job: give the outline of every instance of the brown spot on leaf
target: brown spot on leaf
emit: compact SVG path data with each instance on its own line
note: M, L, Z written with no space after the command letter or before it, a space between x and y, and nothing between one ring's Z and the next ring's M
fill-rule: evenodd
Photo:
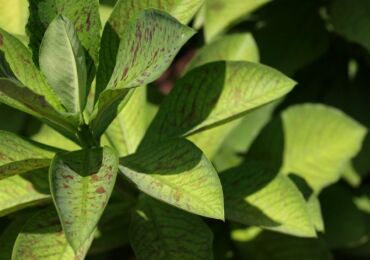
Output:
M86 26L87 24L86 30L89 31L91 27L91 12L89 12L87 13Z
M72 180L75 178L73 176L69 175L68 175L61 174L62 178L66 179L70 179Z
M100 187L96 189L96 193L97 193L101 194L106 192L107 191L103 188L105 187L100 186Z
M91 178L91 182L94 182L99 181L99 176L95 173L96 174L92 174Z
M65 183L63 183L63 187L66 189L70 188L70 186Z
M0 34L0 47L4 46L3 45L3 36L4 35Z

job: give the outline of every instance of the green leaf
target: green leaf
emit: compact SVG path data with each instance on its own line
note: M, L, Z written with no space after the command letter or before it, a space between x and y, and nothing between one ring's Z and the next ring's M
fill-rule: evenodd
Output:
M272 167L265 163L259 163L247 162L241 166L224 172L220 176L221 182L224 190L225 202L225 210L226 218L244 224L258 226L263 228L297 236L306 237L312 237L316 236L304 198L292 181L287 177L278 173L278 168Z
M2 180L0 180L0 217L1 217L28 207L47 204L51 201L47 171L47 169L40 169L40 170L28 172L20 175L16 175Z
M164 11L168 13L175 18L181 23L186 24L191 20L195 13L203 3L205 0L195 0L191 1L177 0L161 0L157 1L137 0L118 0L114 9L104 29L102 37L100 55L100 62L97 74L97 81L96 98L106 87L115 68L120 39L124 39L124 35L131 20L142 11L149 8L152 8Z
M234 61L238 60L245 61L258 62L258 49L251 34L243 33L241 34L231 34L223 37L207 45L200 50L189 65L188 70L210 62L223 60ZM239 119L231 122L194 135L189 138L195 144L205 153L208 158L213 158L215 154L228 134L237 126L240 124L243 119Z
M330 251L322 239L305 238L301 238L280 234L273 232L256 230L255 228L249 228L245 229L241 229L233 230L232 235L233 239L236 241L235 244L240 254L244 256L242 259L271 260L295 260L299 259L304 260L332 260L333 258Z
M18 84L17 82L12 80L0 78L0 101L8 105L25 112L30 114L38 118L51 126L59 131L59 132L73 140L76 140L75 133L77 129L78 119L74 116L70 114L65 113L61 113L53 108L46 100L45 96L39 95L33 92L27 88Z
M49 166L51 160L49 159L25 159L27 160L18 161L5 164L0 166L0 180L19 174L25 173L30 171L39 169L46 168Z
M58 215L53 207L49 207L42 210L32 216L26 223L16 240L13 251L12 259L30 259L51 260L55 259L68 260L75 259L73 260L84 259L92 240L92 236L90 236L84 244L78 251L74 252L71 246L69 245L65 235L59 222Z
M218 176L212 165L199 149L187 140L179 139L174 139L150 148L139 151L120 160L120 171L129 179L134 182L141 191L155 198L187 211L204 216L224 220L223 198L222 189Z
M217 62L204 65L195 69L188 73L181 79L177 83L174 88L161 105L160 109L149 128L142 145L146 145L164 140L169 137L174 137L183 135L187 136L219 125L242 116L248 111L259 106L277 99L289 92L293 87L295 82L274 69L267 67L263 65L246 62Z
M142 197L133 216L130 228L130 238L131 244L138 259L213 259L212 250L212 246L213 236L211 231L199 217L195 216L154 200L147 197Z
M282 114L284 129L285 141L284 164L282 170L285 174L293 173L305 179L309 185L315 192L319 192L323 188L337 181L340 177L349 160L355 156L361 148L362 142L367 131L364 127L337 109L326 106L316 104L304 104L295 106L285 110Z
M79 250L95 229L100 218L109 199L115 183L118 164L118 157L115 152L110 148L97 148L89 150L88 149L56 155L50 167L50 183L52 196L60 218L63 229L69 242L75 251Z
M35 60L38 60L39 48L44 34L47 27L57 15L63 15L73 22L79 39L82 45L89 55L87 58L90 56L96 65L98 62L98 55L100 43L100 35L101 25L99 13L99 0L81 0L77 2L73 0L28 0L30 7L30 17L27 26L27 32L30 38L30 47L32 48ZM89 63L88 67L92 65Z
M205 37L208 42L223 31L233 23L249 13L253 11L269 1L270 0L251 0L247 1L231 0L206 0L205 23L204 27L205 33Z
M353 2L349 0L335 0L330 2L328 10L330 16L330 20L334 26L334 30L342 35L351 41L359 43L370 51L370 30L369 25L370 21L369 17L370 13L370 3L367 1L357 1Z
M27 21L27 0L16 0L10 1L4 0L0 0L0 7L1 5L0 14L0 27L13 34L21 35L25 35L25 25Z
M188 66L188 70L189 70L202 65L210 62L223 60L234 61L242 61L259 62L259 57L258 48L254 39L252 35L248 33L235 33L233 34L225 35L207 45L201 49L199 51Z
M145 10L136 16L127 27L123 33L117 56L117 61L112 75L105 91L101 93L93 111L91 122L92 129L95 137L99 137L105 130L120 110L118 107L122 99L127 94L125 88L130 88L149 83L158 78L169 66L179 50L195 32L192 29L179 23L176 19L163 12L152 10Z
M30 52L18 39L6 32L0 28L0 51L4 53L5 59L9 66L12 72L19 81L25 86L30 89L34 93L44 97L47 102L55 109L62 112L64 111L57 97L53 91L47 83L43 75L33 63L32 56Z
M49 25L45 33L40 49L40 67L50 85L58 96L68 112L73 113L82 113L86 104L88 91L86 79L87 80L86 64L84 51L75 31L73 23L67 18L63 16L57 16Z
M146 111L147 105L146 96L147 92L145 87L141 87L139 88L135 88L131 97L128 102L121 111L116 118L108 128L105 134L110 144L118 151L120 156L124 156L131 153L135 152L140 142L145 134L147 127L147 118Z

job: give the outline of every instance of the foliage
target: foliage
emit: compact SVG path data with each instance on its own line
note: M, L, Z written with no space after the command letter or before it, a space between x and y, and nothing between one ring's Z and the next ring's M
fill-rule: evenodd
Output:
M111 1L30 0L16 1L13 9L5 1L0 7L0 163L0 259L184 259L365 259L369 257L370 205L368 185L370 143L367 130L370 125L367 86L370 67L367 2L304 0L254 1L224 0L125 0ZM162 84L171 75L169 94Z

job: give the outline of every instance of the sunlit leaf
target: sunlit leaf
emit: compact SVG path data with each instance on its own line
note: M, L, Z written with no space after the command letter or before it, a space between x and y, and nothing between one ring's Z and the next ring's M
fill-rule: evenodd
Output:
M130 241L138 259L213 259L212 252L212 244L213 236L211 231L200 218L167 205L144 196L140 201L135 213L133 215L132 222L130 228Z
M30 259L34 258L42 260L51 260L55 259L68 260L75 260L84 259L92 240L92 236L89 237L82 247L75 251L72 248L69 244L64 234L58 218L58 214L53 207L49 207L40 211L31 217L25 224L22 230L16 240L13 251L12 259Z
M188 141L180 139L174 139L161 145L140 151L126 157L120 158L120 171L129 179L134 182L141 191L155 198L187 211L204 216L224 220L224 214L222 188L217 174L211 163L207 159L198 148Z
M0 0L0 7L1 5L0 14L0 27L13 34L21 35L25 35L25 26L27 19L28 10L27 9L27 0L15 0L11 1L5 0Z
M79 250L94 231L108 201L114 186L117 172L118 162L118 157L115 152L110 147L102 148L88 149L56 155L50 167L50 183L52 196L60 218L63 229L70 244L75 250Z
M84 51L75 31L73 23L67 18L63 16L57 16L49 25L45 33L40 49L40 66L48 82L55 92L68 112L74 113L83 112L86 103L88 91L86 79L87 80L86 64Z

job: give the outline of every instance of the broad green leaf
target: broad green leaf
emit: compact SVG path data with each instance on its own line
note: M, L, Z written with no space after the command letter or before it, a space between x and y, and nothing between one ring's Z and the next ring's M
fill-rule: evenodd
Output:
M94 254L109 251L116 248L129 243L129 236L128 232L130 224L131 218L131 213L133 205L129 202L125 201L123 202L116 202L108 204L102 217L99 222L97 230L95 233L94 240L91 247L89 253Z
M284 165L282 171L287 174L293 173L305 179L309 185L315 192L319 192L323 188L337 181L340 177L349 160L355 156L361 148L362 142L366 133L366 129L358 123L337 109L321 105L309 104L305 104L292 107L284 111L282 115L285 139L284 160Z
M270 166L266 163L259 163L247 162L241 166L224 172L220 176L221 182L224 190L225 202L225 210L226 218L244 224L258 226L263 228L297 236L306 237L314 237L316 234L308 212L305 199L291 180L287 177L278 173L278 169Z
M25 25L27 21L28 12L27 7L27 0L14 0L10 1L6 0L0 0L0 7L1 5L0 14L0 27L13 34L21 35L25 35Z
M212 250L212 246L213 236L211 231L203 221L198 217L169 206L160 202L154 200L148 197L142 197L139 202L136 211L133 215L130 230L130 238L131 244L136 255L139 260L163 259L213 259Z
M40 67L50 85L58 96L68 112L73 113L82 113L86 104L87 96L88 94L86 64L84 51L75 31L73 23L67 18L63 16L57 16L49 25L45 33L40 49Z
M71 0L28 0L30 7L30 17L27 26L27 32L30 38L30 46L32 49L36 61L37 59L42 38L47 27L57 15L63 15L73 22L79 39L81 41L82 45L94 62L97 64L100 41L100 34L101 26L99 12L99 0L81 0L77 1Z
M365 47L370 51L370 29L369 25L370 21L369 14L370 16L370 3L367 1L357 1L353 2L349 0L335 0L330 2L328 10L330 16L330 20L332 23L336 32L338 32L349 40L359 43Z
M129 179L136 184L139 189L145 193L168 204L199 215L224 220L224 214L223 199L222 188L218 176L212 165L199 149L187 140L179 139L173 139L159 145L146 149L141 150L120 160L120 171Z
M54 108L59 111L64 111L56 95L47 83L43 75L34 64L32 59L32 55L30 51L16 38L0 28L0 52L4 53L5 60L9 66L12 72L19 81L28 88L36 94L43 96L48 103Z
M53 207L48 207L33 215L26 223L17 238L13 250L12 259L29 259L52 260L56 259L65 260L75 260L84 259L92 240L92 235L84 244L84 245L75 252L69 244L64 234L58 218L58 214Z
M120 39L124 39L124 35L131 20L142 11L146 9L152 8L164 11L168 13L175 18L181 23L186 24L191 20L195 13L203 3L205 0L161 0L157 1L143 0L118 0L114 9L103 31L100 54L100 62L97 74L97 92L96 90L97 97L106 87L114 70Z
M49 159L25 159L27 160L18 161L5 164L0 166L0 180L10 177L15 175L24 173L39 169L46 168L49 166L51 160Z
M0 181L0 217L25 208L32 206L41 205L45 204L50 203L51 199L50 195L47 169L48 168L30 172L19 175L14 176L1 180Z
M179 50L195 32L192 29L179 23L178 21L164 12L152 10L145 10L137 15L126 28L122 36L117 56L117 61L112 75L105 91L101 93L93 111L91 123L94 137L99 137L112 121L119 111L118 107L125 96L127 91L125 88L130 88L144 85L153 81L159 77L169 66Z
M147 106L146 95L146 87L135 88L132 95L127 104L118 115L117 117L108 128L105 134L111 146L116 148L120 156L124 156L131 153L135 152L138 146L144 135L147 128L147 120L146 110Z
M101 148L89 149L66 153L57 154L54 158L50 167L50 183L52 196L68 241L75 250L79 250L95 229L113 190L116 178L118 163L118 157L112 148Z
M209 41L222 32L229 26L233 23L249 13L253 11L269 1L270 0L250 0L246 1L234 0L206 0L205 21L204 27L206 40Z
M48 103L44 96L35 93L28 89L28 88L18 84L16 81L7 79L0 78L0 101L4 103L17 109L21 110L34 116L38 118L51 126L59 131L64 135L67 136L73 140L76 140L75 134L77 127L78 123L78 119L74 116L70 114L65 113L61 113L53 108L50 103Z
M246 228L245 230L241 229L233 230L232 235L235 241L235 245L239 252L243 257L240 259L271 260L295 260L299 259L304 260L332 260L333 258L330 251L322 239L306 238L299 238L267 231L259 231L259 232L252 228Z
M254 39L252 35L248 33L235 33L233 34L226 35L208 44L200 50L192 60L188 67L189 70L202 65L210 62L223 60L234 61L242 61L259 62L259 55L258 48Z
M267 67L263 65L246 62L216 62L204 65L195 69L188 73L181 79L177 83L174 88L161 105L160 109L149 128L147 133L143 141L143 145L147 145L154 142L159 142L169 137L193 134L219 125L242 116L248 111L269 102L277 99L289 92L293 87L295 82L274 69Z

